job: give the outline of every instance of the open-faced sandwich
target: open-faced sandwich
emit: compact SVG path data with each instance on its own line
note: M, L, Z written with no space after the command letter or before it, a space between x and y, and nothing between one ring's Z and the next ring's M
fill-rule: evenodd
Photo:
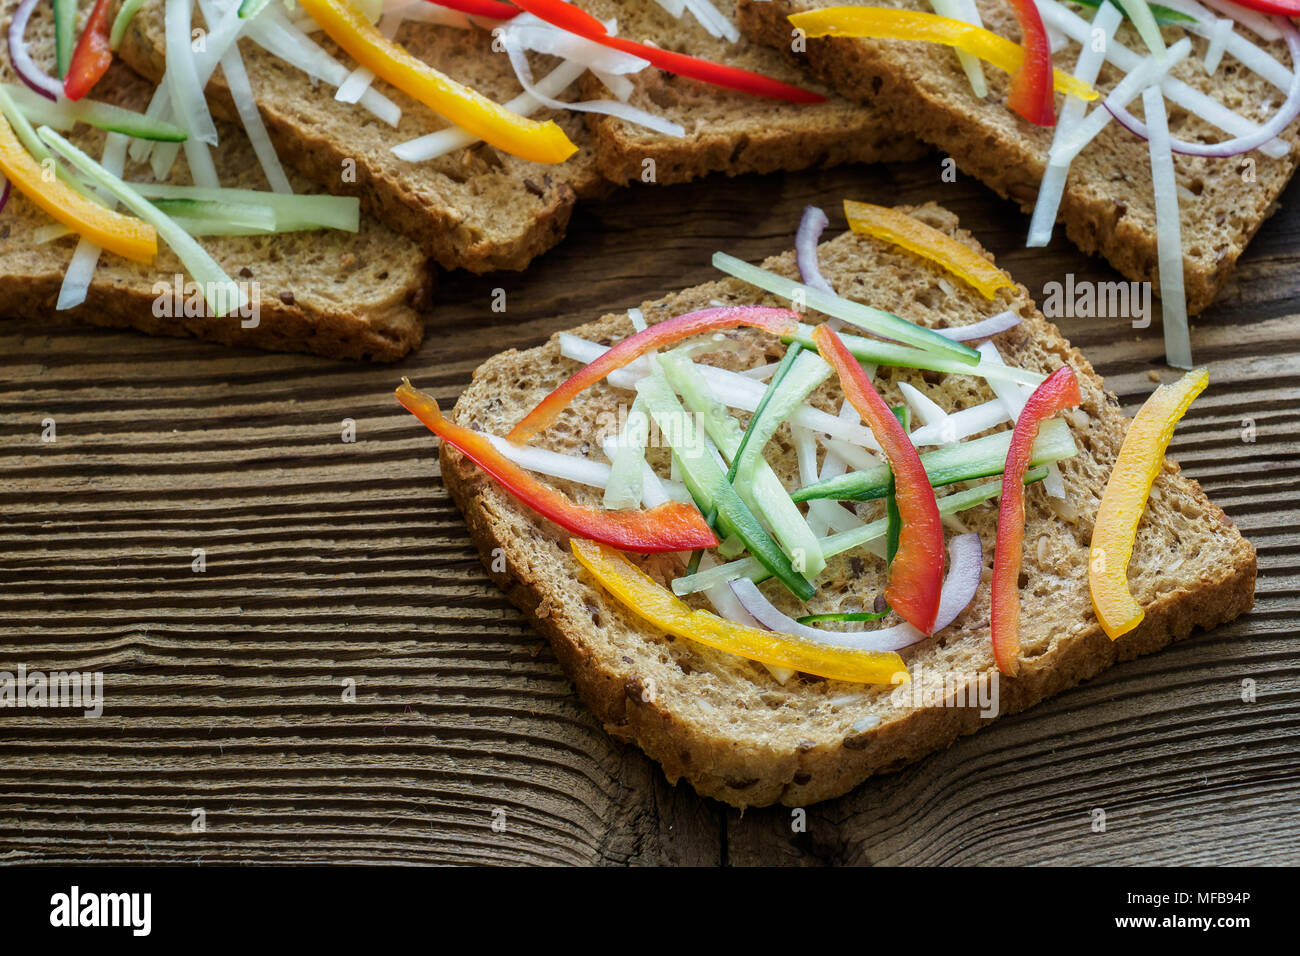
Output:
M1158 389L1129 423L1090 365L945 210L931 205L908 210L846 202L850 232L818 246L825 215L808 209L791 252L756 266L719 252L713 264L730 276L561 333L539 348L502 353L480 367L450 416L407 382L397 390L398 400L441 438L441 477L462 511L492 577L548 638L580 694L613 735L640 745L675 780L733 805L802 804L842 794L869 775L919 758L996 716L1025 708L1107 667L1243 613L1253 604L1255 552L1218 508L1164 454L1176 423L1208 381L1203 369Z
M945 151L958 166L1033 213L1027 245L1045 246L1058 219L1083 251L1102 255L1131 281L1156 283L1161 297L1167 360L1188 369L1192 359L1187 317L1207 307L1228 278L1250 239L1271 212L1295 169L1300 129L1300 33L1290 18L1300 15L1300 0L1085 0L875 0L869 5L845 5L835 0L738 0L738 19L745 34L804 63L847 97L870 103L893 123Z
M0 226L0 283L14 316L66 310L92 321L242 344L354 358L397 359L419 343L432 296L429 261L477 272L521 268L562 238L575 202L630 181L668 184L719 170L730 174L917 156L920 142L879 122L874 110L837 97L770 50L743 40L732 22L704 0L501 3L496 0L115 0L0 0L8 20L0 73L0 174L14 197Z

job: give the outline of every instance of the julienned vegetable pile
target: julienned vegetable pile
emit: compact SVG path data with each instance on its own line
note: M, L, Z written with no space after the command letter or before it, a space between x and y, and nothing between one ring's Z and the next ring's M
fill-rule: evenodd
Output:
M617 36L615 21L603 23L563 0L355 0L196 0L207 31L201 49L194 48L195 0L165 0L166 73L144 114L87 98L112 64L113 53L144 0L124 0L111 22L108 0L94 0L77 38L77 0L20 0L6 39L11 66L24 85L0 86L0 211L15 187L56 221L39 238L49 241L71 233L81 238L58 297L58 309L73 308L85 300L101 251L149 263L162 239L201 289L211 316L227 315L244 306L244 293L203 248L195 237L276 233L321 228L358 230L359 202L355 197L295 196L259 112L237 42L246 39L330 88L341 102L355 103L396 128L402 110L371 85L378 76L448 121L444 129L392 147L399 159L424 162L481 140L539 164L564 162L578 149L554 121L537 122L528 116L543 107L610 114L668 135L685 136L683 127L625 103L632 89L627 75L654 67L729 89L801 103L819 102L824 96L745 70L696 58ZM501 105L407 53L393 38L408 19L455 29L493 28L524 92ZM212 154L219 135L202 90L219 67L271 191L222 188ZM40 3L51 3L55 30L54 63L36 63L27 40L31 17ZM734 26L705 0L663 0L676 17L688 11L714 36L739 39ZM110 132L98 162L59 134L81 122ZM555 99L590 69L614 94L614 99L564 102ZM552 54L562 62L535 83L527 52ZM311 38L322 31L357 62L348 69ZM155 183L129 182L122 177L128 159L149 164ZM164 186L182 149L193 187Z
M1230 159L1257 149L1272 157L1286 156L1291 146L1279 136L1300 116L1300 32L1289 18L1300 16L1300 0L1168 0L1156 6L1142 0L1072 0L1076 5L1096 9L1090 23L1059 0L1011 0L1024 38L1021 47L983 28L979 12L972 0L929 0L936 13L858 5L828 7L790 15L790 24L807 37L848 37L936 43L952 47L977 99L988 95L981 60L1013 75L1008 106L1030 123L1055 129L1027 238L1028 247L1045 247L1050 241L1071 164L1112 120L1148 143L1154 197L1160 289L1167 362L1187 370L1192 362L1184 280L1182 232L1174 155ZM1192 36L1207 38L1203 68L1214 76L1227 55L1237 61L1226 69L1243 68L1259 75L1280 93L1281 103L1262 124L1179 80L1171 71L1192 54ZM1211 144L1171 136L1167 100L1176 112L1185 112L1222 131L1229 138ZM1105 62L1122 71L1124 76L1089 113L1087 104L1100 98L1093 87ZM1116 30L1127 16L1147 51L1138 53L1116 38ZM1072 74L1053 68L1053 54L1074 44L1079 49ZM1290 56L1289 67L1243 34L1247 32L1266 42L1284 41ZM1161 26L1186 34L1167 47ZM1128 107L1140 97L1144 119L1138 119ZM1065 95L1058 117L1053 91Z
M1019 591L1026 485L1041 481L1063 514L1072 509L1057 462L1078 454L1067 422L1057 415L1082 401L1078 382L1068 365L1044 375L1006 365L989 338L1020 324L1014 311L962 327L932 331L881 309L838 296L817 268L817 239L827 219L810 206L797 232L798 281L717 253L714 264L740 280L828 317L812 326L789 308L719 305L650 325L633 309L634 334L609 347L562 333L561 353L584 364L502 437L474 431L445 419L434 399L403 380L397 400L526 506L570 533L573 556L608 592L653 628L762 663L782 682L795 671L862 683L893 683L909 679L900 651L944 630L969 606L980 587L985 560L978 534L962 533L945 542L943 518L1000 498L991 587L991 654L1002 674L1019 672ZM1103 497L1093 532L1089 579L1098 620L1114 640L1143 619L1125 578L1141 514L1176 423L1208 380L1203 369L1155 393L1132 424ZM990 300L1011 280L964 244L897 210L846 201L849 227L936 263ZM604 444L608 464L529 446L584 390L602 380L635 396L621 433ZM813 600L828 557L862 550L887 563L887 582L876 606L856 612L790 617L775 606L758 586L770 580L804 603ZM871 381L879 364L984 378L995 397L981 404L947 412L911 385L899 384L906 403L890 409ZM742 327L759 330L786 345L781 361L755 369L735 370L699 363L695 358L717 345L716 333ZM782 424L789 426L798 458L801 487L787 488L764 457L764 449ZM622 553L679 553L684 571L665 590ZM603 509L581 505L535 476L550 476L604 490ZM670 446L673 475L659 475L645 458L650 422ZM808 402L815 389L834 377L845 399L838 415ZM884 501L884 517L869 522L837 502ZM883 617L891 609L903 620L890 628L864 626ZM717 613L690 607L683 596L707 598ZM750 413L744 425L729 409Z

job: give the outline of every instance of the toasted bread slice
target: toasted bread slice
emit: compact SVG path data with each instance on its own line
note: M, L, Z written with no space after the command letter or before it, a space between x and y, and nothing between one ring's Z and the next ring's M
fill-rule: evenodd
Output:
M539 166L480 143L419 164L402 160L391 152L392 147L447 126L432 110L378 79L374 86L402 108L402 119L394 130L359 106L338 102L330 89L246 39L238 43L264 120L281 159L330 192L360 196L364 209L394 230L412 239L446 269L462 268L477 273L499 270L520 270L562 238L578 196L599 196L610 188L597 172L593 151L583 148L566 163ZM520 93L505 54L492 52L492 36L483 28L460 29L407 20L395 37L409 52L500 103ZM148 0L133 20L123 40L121 55L133 68L157 83L165 70L164 0ZM213 112L231 120L237 116L221 71L215 73L206 88ZM583 120L579 115L543 110L534 115L538 119L554 119L580 148L590 141ZM353 61L319 31L312 37L340 62L352 67Z
M1020 118L1007 107L1008 77L996 69L985 67L990 93L978 101L951 50L938 44L841 38L808 39L806 54L792 52L790 14L839 4L837 0L738 0L738 24L747 36L804 63L845 96L881 108L897 124L949 154L961 168L1028 211L1033 208L1053 134ZM1278 160L1255 150L1246 157L1218 159L1176 155L1188 313L1206 309L1229 276L1243 250L1269 214L1296 167L1300 124L1293 124L1282 136L1294 149ZM1147 143L1113 122L1074 160L1058 214L1067 234L1084 252L1101 255L1130 280L1159 283L1154 201ZM1173 69L1174 76L1260 123L1283 97L1275 88L1228 56L1216 75L1208 75L1202 65L1207 41L1193 38L1193 54ZM1229 137L1188 112L1170 106L1170 131L1192 141L1217 142ZM1000 0L976 0L986 28L1015 40L1020 36L1012 5ZM1069 43L1054 58L1058 68L1072 73L1080 47ZM1116 37L1133 51L1146 50L1127 20ZM1108 64L1099 77L1098 90L1110 91L1122 74ZM1260 44L1283 63L1290 63L1284 42ZM888 5L932 12L926 0L898 0ZM1165 31L1170 39L1183 33L1172 28Z
M480 143L427 162L411 163L392 155L391 147L446 126L431 110L380 81L375 85L404 110L398 129L389 128L362 108L337 102L330 90L245 39L240 45L266 125L283 159L328 190L361 196L366 209L387 225L414 240L444 267L473 271L519 270L562 239L576 200L606 195L611 185L643 176L643 159L655 158L657 182L677 182L713 171L743 172L915 157L922 149L916 140L879 124L876 113L836 98L832 106L801 107L729 92L701 83L662 76L654 69L638 74L635 103L688 125L684 139L652 134L620 122L569 112L539 111L536 118L556 120L580 149L571 160L558 165L538 165ZM505 54L494 52L488 31L406 22L395 37L411 53L501 103L519 94L519 86ZM603 17L617 16L623 35L655 40L666 46L796 78L800 72L773 53L745 42L727 48L689 20L675 21L649 0L593 0L582 5ZM165 69L163 0L148 0L129 27L121 53L136 70L157 81ZM206 88L215 113L234 119L233 104L219 70ZM582 87L590 96L608 99L611 95L587 73ZM342 63L352 61L319 31L312 36ZM548 57L533 57L538 76L558 62Z
M824 104L795 104L722 89L650 68L632 76L635 88L629 102L683 125L686 137L669 137L612 117L588 114L599 170L607 178L619 184L635 181L676 183L717 171L732 175L832 166L852 162L884 162L917 159L927 149L868 104L851 103L809 77L776 52L742 38L734 43L712 36L689 12L677 19L652 0L579 0L579 5L603 19L617 17L621 34L669 49L760 73L828 95ZM584 92L590 97L609 97L592 74L584 75ZM718 4L720 14L732 15L726 2Z
M395 360L420 344L432 290L432 272L426 257L409 241L364 216L358 233L324 230L271 236L203 237L201 244L234 280L256 284L258 307L255 326L251 316L185 315L169 301L179 275L182 291L188 278L176 257L160 241L158 257L150 264L135 263L107 252L102 253L84 304L59 314L104 326L135 328L153 334L196 337L222 343L283 351L302 351L340 358ZM16 190L0 220L0 315L48 319L52 314L78 239L72 236L40 242L37 231L55 222ZM223 185L263 189L267 188L243 131L224 125L215 159ZM93 97L138 110L146 105L154 87L117 63L94 89ZM39 9L27 32L36 61L53 63L53 27L48 8ZM104 133L80 126L71 137L95 158L102 153ZM153 181L148 168L128 167L127 180ZM0 66L0 81L14 81L7 59ZM297 191L309 192L309 184L297 176L292 184ZM1 6L7 14L15 3L5 0Z
M771 804L804 805L844 793L871 774L901 767L983 726L975 692L995 671L991 650L988 571L973 602L948 629L902 652L921 696L891 700L892 689L797 676L782 686L760 665L651 630L592 580L570 554L565 533L525 508L446 443L441 450L442 479L462 511L493 579L549 640L578 691L613 736L635 743L662 764L670 781L685 779L700 793L739 807ZM998 713L1018 712L1120 661L1160 649L1172 640L1235 617L1253 606L1255 551L1200 489L1169 460L1157 479L1138 536L1128 578L1147 615L1140 627L1112 644L1092 612L1087 581L1088 545L1099 500L1128 424L1115 399L1083 356L1039 313L1025 288L1004 289L990 302L929 262L868 237L847 233L820 246L821 270L841 294L887 309L931 328L967 324L1010 308L1025 318L1021 325L998 338L998 347L1012 364L1044 373L1068 362L1079 376L1083 403L1068 415L1080 454L1061 463L1067 495L1078 516L1060 518L1040 484L1028 489L1022 588L1020 677L999 681ZM454 409L461 424L502 435L574 368L554 338L543 347L500 354L481 366ZM569 454L598 455L600 429L630 396L603 383L589 391L534 443ZM884 564L864 552L831 558L811 608L818 612L868 607L884 585ZM881 367L875 380L890 404L902 400L897 383L910 382L949 410L992 398L981 379ZM642 305L651 323L715 302L781 304L738 281L725 278ZM771 361L780 351L772 339L746 329L701 360L743 369ZM788 429L783 426L765 452L788 488L797 486L797 464ZM960 514L960 523L981 535L988 568L995 540L996 505L990 503ZM574 330L577 335L607 343L632 332L626 315L612 314ZM981 249L946 210L928 204L912 213L975 249ZM662 555L640 563L662 583L682 572L677 558ZM827 411L838 409L842 395L833 379L812 396ZM557 482L573 498L599 507L600 491ZM789 252L763 264L788 276L798 274ZM796 605L771 582L765 593L790 613ZM959 688L970 706L926 706L927 697L951 701Z

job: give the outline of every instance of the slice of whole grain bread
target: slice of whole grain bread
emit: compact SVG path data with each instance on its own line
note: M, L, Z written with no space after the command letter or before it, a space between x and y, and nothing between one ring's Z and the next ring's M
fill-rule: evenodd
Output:
M333 91L245 38L238 43L263 117L281 159L330 192L360 196L365 210L397 232L409 237L446 269L461 268L477 273L499 270L520 270L562 238L578 196L601 196L610 186L597 174L593 151L584 147L566 163L545 166L520 159L481 143L432 160L412 164L392 154L392 147L447 126L432 110L378 79L373 85L403 109L399 127L391 128L360 106L335 101ZM491 35L484 29L461 29L407 20L395 39L414 55L500 103L520 92L505 55L493 52ZM158 83L165 70L164 0L149 0L130 23L120 54L137 71ZM580 115L542 110L534 118L555 120L580 148L590 141ZM220 69L206 87L213 112L231 120L237 117ZM311 37L340 62L352 68L353 61L319 31ZM538 59L535 72L542 76L556 60Z
M588 114L600 173L614 182L649 181L674 184L717 171L733 175L831 166L851 162L904 161L920 157L926 148L914 138L901 132L870 105L851 103L810 78L776 52L742 38L734 44L712 36L688 13L677 19L652 0L579 0L578 5L604 20L616 16L622 35L672 50L747 69L828 95L825 104L796 104L726 90L650 68L632 76L635 89L629 102L683 125L686 137L669 137L612 117ZM590 72L583 77L585 96L608 98L609 94ZM732 13L724 2L718 8L725 17ZM653 179L645 161L654 160Z
M1033 209L1053 131L1027 123L1007 107L1008 75L986 65L990 94L977 101L951 50L938 44L841 38L808 39L806 54L793 52L790 14L839 4L839 0L737 0L738 23L745 35L803 63L848 98L871 103L899 125L949 154L957 165L1027 211ZM1188 312L1200 312L1212 301L1258 228L1271 212L1296 167L1296 151L1276 160L1258 151L1225 160L1176 155ZM1084 252L1100 255L1131 280L1158 283L1155 213L1147 143L1112 122L1074 161L1058 213L1067 234ZM1250 119L1263 123L1284 95L1228 55L1213 77L1202 66L1207 41L1193 37L1193 54L1172 70L1175 76ZM1224 133L1169 102L1169 125L1174 136L1213 143L1228 138ZM986 28L1017 41L1020 35L1012 5L1002 0L976 0ZM1055 67L1072 73L1080 46L1070 43L1054 56ZM1141 40L1126 20L1116 37L1133 51L1145 51ZM1117 83L1122 74L1108 63L1096 84L1104 96ZM876 5L933 11L925 0L882 0ZM1284 64L1289 63L1286 45L1282 41L1258 43ZM1300 143L1300 125L1292 124L1283 137L1294 146ZM1184 34L1172 26L1163 30L1169 43Z
M576 200L606 195L611 185L642 177L644 158L656 160L655 182L677 182L715 171L736 173L916 157L923 149L915 139L880 124L876 113L836 97L830 105L811 107L778 103L647 70L635 76L634 103L685 124L688 136L667 137L591 114L542 110L534 116L556 120L580 149L571 160L555 166L529 163L481 143L426 162L410 163L393 156L391 147L446 126L434 112L380 81L375 86L403 108L401 124L393 130L359 107L335 102L331 91L245 39L240 45L264 119L282 159L330 191L361 196L365 208L389 227L415 240L445 267L481 272L521 268L562 239ZM798 80L800 73L772 52L746 41L723 45L689 19L674 20L650 0L590 0L581 4L603 18L617 17L622 35ZM409 52L501 103L521 91L505 54L494 52L488 31L405 22L395 37ZM128 29L120 54L137 70L157 82L165 68L163 0L148 0ZM229 119L236 115L220 70L206 87L213 110ZM606 99L612 96L588 72L579 86L587 96ZM352 63L322 32L312 37L344 64ZM541 76L559 61L533 55L534 74Z
M687 779L699 793L739 806L772 804L803 805L842 794L873 773L899 768L983 726L978 706L926 706L927 695L951 702L959 688L973 704L978 683L995 673L989 634L989 583L997 505L988 503L958 515L960 526L980 533L985 555L984 580L972 604L943 632L902 652L921 696L891 700L892 689L797 676L783 685L757 664L654 631L601 589L571 556L566 534L518 503L458 452L443 443L440 454L442 478L462 512L492 578L550 640L567 675L611 734L636 744L661 763L670 781ZM1097 506L1128 424L1115 399L1082 355L1039 313L1025 288L1004 289L990 302L927 261L865 236L847 233L820 246L821 270L840 293L932 327L968 324L1011 307L1025 320L996 343L1008 362L1044 373L1068 362L1079 377L1084 401L1068 417L1080 454L1061 463L1067 495L1078 515L1062 519L1039 484L1028 489L1022 588L1020 677L998 681L999 713L1018 712L1123 660L1154 651L1200 627L1229 620L1253 606L1255 551L1199 487L1168 460L1155 483L1138 535L1128 579L1147 616L1137 629L1112 644L1092 613L1087 580L1087 552ZM553 337L544 347L503 353L483 363L454 408L460 424L501 435L576 368ZM603 383L584 394L534 445L604 460L596 449L631 397ZM868 607L884 585L884 564L864 550L831 558L809 609L816 612ZM897 384L908 381L949 410L993 398L983 380L881 367L875 381L890 404L902 400ZM641 305L650 323L717 302L783 304L734 279L723 279ZM775 359L781 347L758 332L729 332L725 345L700 360L744 369ZM765 455L789 488L797 485L797 465L788 428L782 425ZM633 331L621 312L577 328L574 333L607 344ZM975 249L981 249L946 210L928 204L913 213ZM640 564L663 584L683 571L678 558L660 555ZM812 397L826 411L838 410L842 393L832 379ZM581 502L599 507L601 491L557 481L555 485ZM793 253L770 258L764 266L795 277ZM789 614L796 603L771 581L763 591ZM663 466L664 449L654 449L651 460Z
M257 284L257 317L192 315L170 306L155 310L162 286L174 289L177 275L188 282L178 258L160 241L156 259L147 265L102 252L84 304L60 314L99 325L135 328L152 334L195 337L228 344L283 351L302 351L340 358L395 360L420 344L432 290L432 271L427 259L411 242L364 216L357 234L326 229L272 236L204 237L198 240L233 280ZM78 241L73 235L40 243L37 232L55 221L15 190L0 222L0 315L45 319L54 314L58 294ZM254 156L241 129L223 124L215 161L223 186L267 189ZM140 110L146 105L154 87L124 66L116 63L95 88L93 98ZM53 20L48 7L41 7L33 17L27 33L37 63L54 63ZM69 136L95 158L103 152L104 133L81 126ZM153 181L148 167L127 166L126 180ZM0 82L15 80L7 58L0 58ZM0 22L7 23L15 2L0 1ZM309 192L309 183L293 176L294 190ZM176 182L183 182L184 163L178 164Z

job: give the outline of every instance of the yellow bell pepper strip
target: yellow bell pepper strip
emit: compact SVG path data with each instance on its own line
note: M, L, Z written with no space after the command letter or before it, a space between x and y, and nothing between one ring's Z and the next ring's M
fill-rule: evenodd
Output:
M854 232L872 236L905 249L938 264L979 291L985 298L992 299L999 288L1015 288L1015 284L1007 274L966 245L905 213L891 208L848 200L844 200L844 210L850 229Z
M1102 497L1094 527L1090 551L1089 584L1094 610L1105 632L1113 640L1134 629L1144 619L1144 610L1134 599L1127 582L1127 569L1133 550L1137 529L1153 483L1160 470L1177 422L1183 417L1191 403L1208 385L1208 371L1203 368L1189 372L1176 382L1159 388L1150 396L1131 423Z
M1019 642L1018 625L1020 605L1019 580L1022 560L1025 513L1025 478L1040 425L1066 408L1079 405L1081 394L1077 379L1069 366L1062 366L1049 376L1029 397L1014 426L1002 481L991 592L991 628L994 659L1001 673L1014 677L1018 671Z
M544 517L574 534L640 553L655 553L713 547L719 542L696 508L679 502L668 502L648 511L601 511L579 505L560 492L540 482L524 469L509 460L483 435L448 421L441 413L435 399L413 387L406 379L396 391L397 401L443 440L465 454L512 495Z
M786 309L754 306L736 306L706 309L678 316L653 325L619 342L593 362L582 368L543 399L508 434L508 439L518 444L525 443L551 423L582 391L650 351L705 333L746 326L762 329L778 336L793 335L798 326L798 314Z
M886 9L866 6L840 6L808 11L788 16L789 22L810 38L830 36L921 41L943 44L979 57L1004 72L1015 74L1025 62L1025 51L1023 47L993 32L957 20L919 11ZM1099 98L1093 87L1060 70L1053 70L1055 91L1090 101Z
M471 89L456 82L384 37L352 0L300 0L301 5L319 26L360 65L424 104L471 135L522 159L540 163L561 163L578 150L555 121L540 122L520 116Z
M832 679L863 683L903 683L910 679L900 655L890 652L870 652L814 642L795 636L733 623L706 611L691 608L616 551L590 541L573 538L570 545L576 558L611 595L658 630L774 667L783 667Z
M812 338L821 355L838 373L845 397L867 423L887 456L895 484L895 498L902 522L898 548L889 567L889 579L883 594L891 607L922 633L931 635L938 610L942 587L945 559L943 530L935 494L916 450L903 427L875 389L861 365L831 326L822 323L813 330Z
M24 149L7 120L0 115L0 172L21 192L36 205L74 232L101 247L131 260L146 263L151 262L157 253L157 235L153 226L100 205L81 195L61 180L51 175Z

